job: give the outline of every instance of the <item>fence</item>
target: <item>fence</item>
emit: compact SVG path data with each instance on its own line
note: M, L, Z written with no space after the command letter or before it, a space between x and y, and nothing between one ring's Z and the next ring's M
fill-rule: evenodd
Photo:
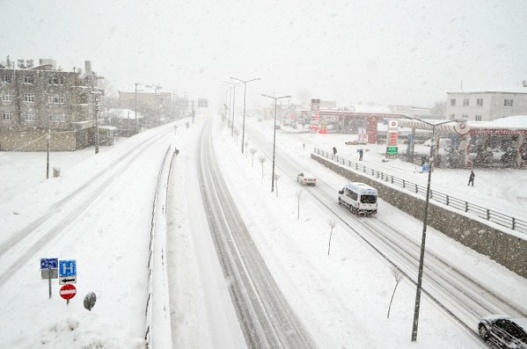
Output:
M499 212L481 206L440 192L435 190L430 190L430 200L437 202L466 213L486 220L515 231L523 233L527 233L527 221ZM355 162L333 154L333 153L321 149L315 148L314 153L321 156L353 169L358 172L377 178L379 180L387 182L419 195L426 197L427 187L394 176L365 166L361 163Z
M151 225L150 230L148 268L148 289L145 312L145 333L144 337L146 344L146 349L152 348L152 340L153 342L152 333L153 314L154 280L154 271L156 267L154 264L154 260L155 254L163 252L157 249L155 243L157 226L156 225L156 215L159 196L159 191L162 185L161 179L165 166L165 164L169 154L170 146L169 146L166 152L159 170L152 209ZM164 257L158 256L159 259Z

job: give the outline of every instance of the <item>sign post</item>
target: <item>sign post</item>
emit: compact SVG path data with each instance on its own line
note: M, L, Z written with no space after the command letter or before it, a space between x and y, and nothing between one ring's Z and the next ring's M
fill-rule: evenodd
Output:
M76 294L76 287L72 284L66 284L62 286L59 293L62 298L67 300L67 304L69 304L69 300L73 298Z
M77 278L76 265L76 260L60 260L59 265L59 284L63 285L69 283L76 283Z
M49 293L49 298L51 298L52 294L52 288L51 279L55 279L58 278L58 258L43 258L40 260L41 278L44 279L48 279Z
M398 121L394 119L388 121L387 144L386 153L386 157L389 158L396 158L398 154Z

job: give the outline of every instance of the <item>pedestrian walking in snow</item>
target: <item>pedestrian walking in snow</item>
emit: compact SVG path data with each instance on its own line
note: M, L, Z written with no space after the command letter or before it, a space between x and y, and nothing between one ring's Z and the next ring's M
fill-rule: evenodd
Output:
M359 154L359 161L362 161L363 157L363 149L360 149L358 150Z
M333 154L336 155L337 151L336 147L333 147Z
M468 184L470 187L470 185L474 186L474 183L475 175L474 171L471 171L469 178Z

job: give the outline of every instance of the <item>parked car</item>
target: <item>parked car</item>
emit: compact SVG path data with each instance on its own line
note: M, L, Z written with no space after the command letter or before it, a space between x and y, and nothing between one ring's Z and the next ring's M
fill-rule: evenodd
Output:
M304 172L297 175L297 181L302 184L305 185L311 185L315 186L316 184L316 177L312 174Z
M527 349L527 318L516 318L505 316L491 315L481 319L478 325L479 335L486 341L492 342L500 348L513 349Z

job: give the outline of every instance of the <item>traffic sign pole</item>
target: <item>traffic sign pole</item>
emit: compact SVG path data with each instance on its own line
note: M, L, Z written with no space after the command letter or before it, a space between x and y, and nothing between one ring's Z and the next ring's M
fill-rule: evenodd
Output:
M52 296L52 288L51 279L56 278L57 278L58 258L41 258L40 262L41 276L42 279L48 279L49 298L53 297Z
M73 298L76 294L76 287L72 284L67 284L63 286L62 286L59 293L61 297L67 300L67 305L69 305L69 300Z

